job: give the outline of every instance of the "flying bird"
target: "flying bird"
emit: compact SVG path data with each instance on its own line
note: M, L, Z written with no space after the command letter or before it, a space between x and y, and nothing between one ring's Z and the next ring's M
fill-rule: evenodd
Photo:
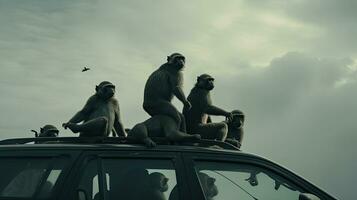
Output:
M82 70L82 72L84 72L90 70L90 68L84 67Z

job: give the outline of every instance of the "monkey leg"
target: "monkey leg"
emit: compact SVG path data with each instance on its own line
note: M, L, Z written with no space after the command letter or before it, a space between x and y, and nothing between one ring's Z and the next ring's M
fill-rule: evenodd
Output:
M140 123L136 125L131 129L131 130L128 135L129 138L134 138L134 139L139 141L143 143L148 147L154 147L156 146L155 142L154 142L149 138L147 126L146 127L145 123Z
M186 125L186 121L184 115L181 113L179 113L180 119L181 117L180 129L179 130L185 133L187 133Z
M165 136L171 141L188 141L197 140L201 139L201 136L198 134L188 134L179 130L179 128L176 123L172 118L164 116L161 121L162 131L163 131Z
M194 130L196 133L200 134L203 139L216 139L221 141L225 141L226 137L227 137L228 127L226 123L222 122L218 123L213 123L203 124L199 124Z
M161 101L150 105L144 104L144 109L150 116L163 115L169 116L173 118L179 126L180 127L183 119L180 112L169 102L167 101Z
M73 131L74 133L74 131L81 132L80 136L107 136L108 128L108 119L105 117L100 117L84 122L86 123L80 124L76 124L75 130L72 130L70 126L69 128Z

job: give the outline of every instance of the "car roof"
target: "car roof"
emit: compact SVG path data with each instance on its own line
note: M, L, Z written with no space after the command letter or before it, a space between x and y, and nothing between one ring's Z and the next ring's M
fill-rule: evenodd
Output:
M200 140L189 142L185 142L172 144L172 143L163 138L152 138L158 145L153 148L148 148L143 145L138 143L135 141L131 141L126 138L114 137L92 137L88 138L72 137L37 137L33 138L18 138L8 139L0 141L0 150L11 149L46 149L69 150L114 150L112 151L121 150L142 151L181 152L221 153L247 155L255 156L255 155L243 152L233 145L223 142L211 140Z

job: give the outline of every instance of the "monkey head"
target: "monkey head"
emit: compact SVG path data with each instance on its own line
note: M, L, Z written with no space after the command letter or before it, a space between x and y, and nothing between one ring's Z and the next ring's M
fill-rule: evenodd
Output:
M234 110L232 111L233 117L231 123L233 127L238 128L242 128L244 124L245 118L245 116L243 112L239 110Z
M202 172L199 172L198 174L200 181L202 187L205 195L208 198L206 199L211 199L217 195L218 195L218 189L216 185L215 184L216 179L212 177L211 177L206 174Z
M185 58L182 54L178 53L175 53L171 54L171 55L167 57L167 63L174 67L175 69L180 70L184 68L185 64Z
M160 191L161 192L166 192L168 189L168 181L169 179L163 174L159 172L154 172L149 175L149 177L150 185L155 189Z
M207 74L203 74L197 77L197 81L196 86L199 88L210 91L210 90L214 89L214 78Z
M55 126L51 125L46 125L40 129L40 135L39 133L38 137L57 137L59 133L59 131Z
M115 87L111 82L107 81L103 81L98 85L97 85L95 89L96 89L96 94L101 98L105 100L109 99L114 96L115 92Z

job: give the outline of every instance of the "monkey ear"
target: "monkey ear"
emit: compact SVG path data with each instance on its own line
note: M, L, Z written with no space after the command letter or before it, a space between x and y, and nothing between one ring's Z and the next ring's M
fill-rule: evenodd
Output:
M44 129L42 128L40 128L40 133L43 133Z
M169 62L170 58L170 56L167 56L167 62Z
M197 82L199 82L200 78L201 77L197 76Z
M99 86L97 84L95 88L96 92L98 92L99 88Z

